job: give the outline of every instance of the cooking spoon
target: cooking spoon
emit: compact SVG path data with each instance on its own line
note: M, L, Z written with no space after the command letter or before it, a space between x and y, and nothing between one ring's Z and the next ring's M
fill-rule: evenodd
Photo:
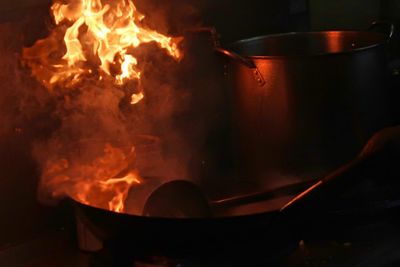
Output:
M190 218L195 217L209 217L213 215L213 211L227 209L232 207L264 201L284 196L292 195L303 191L311 185L315 183L315 180L303 182L278 188L272 191L260 192L239 196L213 201L208 201L198 186L192 182L185 180L175 180L166 183L154 190L147 200L142 215L156 217L186 217Z
M211 208L206 198L197 185L191 182L183 180L176 180L166 183L157 188L148 198L143 209L143 215L147 216L156 217L179 218L189 218L210 217L212 214Z

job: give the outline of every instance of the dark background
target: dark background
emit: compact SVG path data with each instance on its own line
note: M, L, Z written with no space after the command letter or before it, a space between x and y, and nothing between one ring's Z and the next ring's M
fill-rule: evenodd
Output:
M254 36L280 32L331 29L366 29L371 21L382 18L400 21L400 0L277 0L273 1L269 0L177 0L173 1L157 0L137 0L137 6L148 15L156 15L162 21L152 22L165 30L173 32L178 32L182 30L182 22L196 27L201 22L208 26L215 26L221 34L223 42L227 43L239 39ZM14 130L2 134L0 141L0 247L29 238L54 226L52 209L41 207L36 201L37 169L30 156L29 140L17 134ZM47 13L46 9L49 3L47 0L16 0L12 1L0 0L0 21L19 20L23 14L40 18ZM44 27L44 23L30 24L26 30L27 34L33 35L41 30L36 27ZM169 30L168 24L173 25Z
M165 20L172 21L182 24L183 20L187 25L196 20L202 20L204 24L216 26L226 42L256 35L281 32L305 30L340 29L365 29L373 19L387 18L398 21L400 16L400 0L394 0L274 0L217 0L175 0L171 1L159 0L135 0L136 4L141 11L152 17L163 16ZM49 5L50 0L16 0L12 1L0 0L0 19L10 17L18 10L31 7Z

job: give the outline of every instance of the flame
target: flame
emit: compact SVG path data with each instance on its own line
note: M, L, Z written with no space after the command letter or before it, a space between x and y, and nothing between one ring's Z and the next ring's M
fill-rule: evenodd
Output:
M142 92L138 94L133 94L131 98L131 104L134 105L138 103L144 98L144 94Z
M32 75L51 92L66 95L63 99L67 102L70 93L65 89L85 90L86 86L81 86L83 82L87 85L106 90L111 87L123 91L131 90L125 85L130 81L140 81L142 74L140 63L136 57L140 51L139 47L143 44L154 42L169 56L178 61L184 56L178 48L182 38L175 38L164 35L145 26L144 21L145 16L139 12L131 0L66 0L62 2L58 0L53 3L50 10L55 24L48 37L37 41L32 47L24 49L22 57L23 61L32 71ZM82 203L118 212L124 212L124 203L131 187L135 185L141 184L140 177L136 170L131 170L123 177L115 177L119 172L128 166L128 158L121 150L106 144L104 150L104 154L91 162L82 162L78 159L68 158L49 159L45 165L42 177L41 186L51 193L53 198L68 196ZM137 104L144 99L145 95L139 85L135 92L130 91L125 93L131 96L131 105Z
M132 186L141 184L140 177L135 171L131 171L123 177L115 177L118 173L129 165L128 158L123 151L108 144L104 146L104 154L91 162L86 164L80 164L72 163L74 160L60 159L52 161L48 161L43 175L42 186L48 188L52 193L52 198L62 197L66 195L82 203L120 213L125 211L124 203Z
M117 188L118 193L109 201L109 209L113 211L119 212L123 212L124 211L124 207L125 199L126 199L130 185L135 184L140 184L140 181L135 173L129 173L128 175L122 178L114 178L101 182L101 186L106 190L111 187L112 188ZM125 185L129 185L129 188L125 186Z
M129 52L145 43L155 42L172 57L177 60L183 58L178 46L182 38L169 37L143 26L144 15L139 12L130 0L123 0L109 1L105 4L100 0L71 0L65 4L56 2L52 5L51 10L56 27L48 38L38 41L32 48L25 48L23 58L33 71L33 75L48 88L52 89L58 85L65 87L72 87L85 77L94 75L99 80L112 79L116 85L122 85L131 80L140 80L141 74L137 59ZM63 41L64 47L58 44Z

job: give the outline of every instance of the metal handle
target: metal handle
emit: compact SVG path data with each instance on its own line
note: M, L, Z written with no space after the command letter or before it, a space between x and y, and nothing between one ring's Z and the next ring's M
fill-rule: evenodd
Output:
M257 67L254 62L250 59L243 57L236 53L222 48L216 48L215 51L231 59L244 65L249 68L253 69L257 68Z
M215 52L220 54L251 69L253 73L255 79L260 86L262 86L266 83L255 63L251 59L247 58L244 57L232 51L227 50L220 47L219 39L219 35L214 27L204 27L202 28L196 28L188 30L187 33L198 34L208 34L211 38L212 44L213 42L214 50Z
M313 179L311 180L281 187L278 188L272 191L261 192L245 195L228 198L211 202L212 207L215 209L226 209L239 206L241 205L252 204L259 202L270 200L275 198L282 197L290 196L294 194L298 194L308 188L314 184L319 180Z
M209 36L211 42L214 47L218 47L220 46L219 39L219 35L215 28L213 27L195 27L197 28L192 28L188 29L185 31L185 35L188 34L196 34L196 35L200 34L205 34Z
M263 86L265 83L265 81L261 73L257 67L257 66L253 61L253 60L246 58L234 52L222 48L216 47L215 50L216 52L233 60L234 61L239 63L243 65L252 70L255 79L259 85L259 86Z
M368 29L368 31L370 31L376 28L387 28L388 30L388 34L387 32L388 37L388 41L391 40L394 34L395 28L394 24L388 21L374 21L372 23Z
M211 38L216 52L227 57L244 65L252 69L256 68L256 66L252 60L243 57L234 52L224 49L220 47L219 39L219 35L214 27L199 27L197 28L193 28L186 31L186 33L199 34L207 34L212 37Z

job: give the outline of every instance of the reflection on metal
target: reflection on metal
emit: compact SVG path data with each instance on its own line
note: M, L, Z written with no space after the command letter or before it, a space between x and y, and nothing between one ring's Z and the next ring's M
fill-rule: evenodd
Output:
M297 196L291 201L284 206L281 210L282 211L289 207L294 203L305 196L311 192L316 188L321 185L324 182L320 181L319 182L315 184L306 190L302 193Z
M261 86L265 85L265 81L258 68L256 67L253 72L255 78L258 84Z

